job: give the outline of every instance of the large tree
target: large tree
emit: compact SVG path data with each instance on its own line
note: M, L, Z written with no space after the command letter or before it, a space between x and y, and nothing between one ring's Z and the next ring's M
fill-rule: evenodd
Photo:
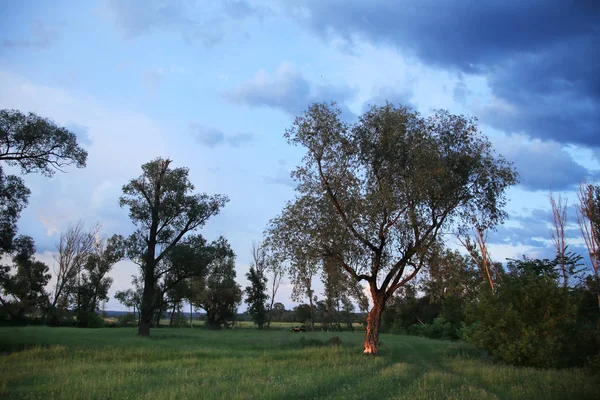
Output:
M310 260L334 259L339 267L355 280L367 282L373 304L368 316L364 352L370 354L377 354L380 319L386 303L397 290L415 277L426 261L430 247L443 229L471 223L475 217L483 215L481 229L500 223L506 215L501 209L505 202L504 190L516 182L516 173L505 159L494 154L489 141L478 129L474 119L439 111L427 119L407 108L390 105L372 108L360 117L357 123L350 125L340 120L340 110L326 104L314 104L286 131L285 136L291 144L303 146L306 151L302 164L291 174L297 182L298 197L286 205L281 215L271 221L269 231L279 245L287 248L289 256L301 252ZM291 263L292 268L303 264Z
M78 145L76 135L65 128L58 126L52 121L32 113L24 114L17 110L0 110L0 255L11 250L12 241L16 234L16 223L23 208L27 205L27 201L30 191L26 188L22 179L14 175L4 175L3 164L13 167L18 167L23 174L34 173L40 173L46 176L52 176L56 170L60 170L64 167L74 164L79 168L85 167L87 156L87 152Z
M155 310L157 282L165 272L159 268L168 255L187 234L203 226L209 218L218 213L228 200L226 196L219 195L193 194L194 187L189 180L187 168L170 168L171 160L158 158L142 166L143 174L123 187L124 196L120 197L120 206L129 208L129 216L137 228L128 240L128 256L141 267L144 288L141 307L141 317L138 334L142 336L149 336L152 319Z

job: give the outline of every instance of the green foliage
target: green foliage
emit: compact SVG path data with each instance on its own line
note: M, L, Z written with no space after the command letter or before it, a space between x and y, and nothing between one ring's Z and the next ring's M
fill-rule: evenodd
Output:
M24 114L17 110L0 110L0 161L20 167L23 173L40 173L47 176L52 176L56 170L74 164L79 168L85 167L88 153L78 145L76 135L65 128L57 126L53 121L40 117L33 113Z
M11 175L6 176L3 172L2 165L0 165L0 256L12 250L14 238L17 232L17 222L21 212L27 204L30 191L24 184L23 180L17 176Z
M88 258L83 266L79 279L75 286L75 311L77 314L78 326L83 327L101 327L96 319L99 303L108 299L108 292L113 281L111 277L106 276L113 266L123 258L125 250L123 237L119 235L114 235L106 241L97 245L97 250L92 254Z
M369 109L352 125L340 120L341 111L332 104L311 104L307 111L297 118L285 135L289 143L303 147L306 151L301 164L291 174L298 183L296 198L285 206L280 216L273 219L268 229L269 243L288 259L292 276L302 275L307 266L324 268L328 260L333 260L332 265L356 282L365 280L369 283L375 312L370 322L368 351L375 352L380 316L385 304L397 290L413 279L424 265L441 230L451 227L462 227L478 215L485 227L500 223L506 215L502 208L506 201L505 190L516 182L516 173L510 163L494 152L488 139L479 131L475 119L442 111L426 118L408 108L389 104Z
M548 367L557 365L564 356L570 332L575 323L577 312L577 307L567 289L558 286L554 263L548 260L534 260L525 258L521 261L513 260L509 262L510 273L506 275L495 294L482 290L476 300L467 306L466 313L469 322L477 322L477 324L462 331L462 335L467 341L486 349L499 358L514 365L522 365Z
M105 399L195 399L200 398L223 399L307 399L322 398L345 399L470 399L474 400L499 399L530 400L595 399L600 389L600 382L579 369L547 370L514 367L492 362L483 352L464 342L436 341L418 337L383 335L384 347L377 358L365 357L359 352L362 336L351 332L310 332L299 334L281 330L238 329L223 331L178 328L156 330L148 341L135 337L133 328L83 330L68 328L31 327L19 328L0 328L0 398ZM299 344L302 337L325 343L337 336L342 340L342 345L303 346Z
M9 274L10 266L0 266L0 287L2 294L0 301L10 315L12 319L21 320L25 317L25 314L34 310L47 307L48 303L48 297L44 289L51 277L48 266L42 262L34 260L35 248L34 242L32 238L28 236L20 236L15 240L14 247L13 264L16 269L14 274Z
M266 303L269 297L266 292L267 288L267 280L262 271L253 266L252 266L246 276L251 285L245 288L246 297L245 301L248 305L247 311L256 325L262 330L263 325L267 322L268 316L267 306Z
M301 304L295 307L294 308L295 316L295 320L301 323L305 323L310 320L312 315L310 307L308 304Z
M137 323L137 318L135 314L133 313L124 313L126 314L119 315L118 318L118 322L120 326L127 326L136 325Z
M210 264L210 270L206 278L197 278L191 280L191 301L194 306L204 309L207 314L206 319L206 323L209 328L217 329L231 325L236 316L237 308L242 299L242 290L235 280L236 275L234 257L233 255L219 259Z
M418 336L422 336L434 339L453 339L457 338L457 332L450 322L447 321L443 316L439 316L434 319L431 324L426 324L414 325L408 328L408 332L409 334Z
M40 173L46 176L52 176L56 170L74 164L80 168L85 167L87 156L87 152L77 145L77 136L65 128L58 126L50 120L40 117L33 113L24 114L17 110L5 110L0 110L0 255L11 250L13 238L16 234L16 223L23 208L27 205L27 201L30 191L25 186L21 178L13 175L6 176L3 171L2 163L19 167L24 174L31 173Z
M204 239L198 235L186 237L187 234L203 226L209 218L217 214L229 199L224 195L193 194L194 187L188 178L188 168L170 168L171 160L158 158L142 166L143 174L123 187L123 195L119 201L120 207L129 207L129 216L137 228L127 241L127 256L141 267L143 286L139 335L148 336L153 317L163 306L163 298L169 287L185 279L196 277L206 264L212 262L215 258L206 257L206 248ZM223 248L227 247L224 239L220 239L215 247ZM213 253L214 249L207 252Z

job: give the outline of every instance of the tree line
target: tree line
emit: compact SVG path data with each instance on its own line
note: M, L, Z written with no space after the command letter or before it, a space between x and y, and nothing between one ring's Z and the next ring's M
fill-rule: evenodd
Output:
M283 137L306 152L292 176L296 182L296 197L287 203L265 230L263 242L253 245L253 263L246 275L250 285L243 290L235 281L235 255L224 237L209 242L198 232L229 200L223 195L196 193L186 168L172 168L172 161L160 157L142 166L142 174L125 185L119 202L127 210L136 230L127 237L98 238L98 227L86 232L82 224L72 226L61 237L57 256L57 284L52 295L42 291L49 279L48 268L33 259L34 240L16 236L16 222L30 195L19 176L0 174L2 253L13 257L13 267L2 267L3 304L13 317L23 316L29 306L47 310L52 319L69 307L77 310L83 320L106 297L107 273L117 261L126 258L139 265L140 274L133 279L134 288L116 295L124 303L139 309L138 335L149 336L151 326L170 307L173 311L185 301L206 311L209 326L226 326L245 293L249 314L260 328L269 326L275 310L275 296L285 273L293 285L292 299L306 301L309 325L318 319L341 327L344 313L357 305L367 313L364 354L378 354L380 330L391 326L411 328L416 319L424 331L444 329L455 323L451 330L494 353L495 346L513 346L515 338L508 334L488 338L481 332L512 332L513 336L530 332L530 345L543 342L564 344L566 336L559 339L551 328L574 329L575 320L590 325L590 338L597 334L600 294L598 292L598 257L600 240L600 186L582 185L579 193L578 218L592 268L577 283L571 282L581 264L581 256L571 253L565 240L566 208L561 198L551 197L556 258L552 260L511 260L505 265L493 261L487 247L487 234L506 219L506 190L518 182L518 173L506 159L495 153L487 137L478 130L476 119L439 110L427 118L409 108L388 104L371 108L351 124L340 119L341 112L334 104L314 103L298 117ZM17 111L1 111L2 136L0 162L20 167L23 173L39 172L50 176L56 169L75 164L84 167L87 153L77 145L75 134L33 114L24 115ZM561 314L551 327L520 325L514 319L504 325L486 328L487 315L497 315L510 304L515 314L544 309L543 320ZM552 293L557 303L541 297L526 310L516 311L514 300L525 293ZM582 306L592 294L599 306L582 317ZM466 255L447 250L449 236L463 245ZM315 279L322 279L325 300L320 302L314 291ZM599 351L596 338L587 340L589 351ZM434 319L423 316L428 306ZM367 286L371 304L363 289Z

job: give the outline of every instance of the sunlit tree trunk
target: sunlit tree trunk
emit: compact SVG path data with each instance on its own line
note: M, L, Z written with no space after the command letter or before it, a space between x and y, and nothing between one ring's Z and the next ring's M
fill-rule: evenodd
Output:
M566 258L566 250L567 246L565 238L565 229L567 222L567 203L560 194L555 198L552 192L550 192L549 196L552 212L553 219L552 220L554 230L551 231L553 244L555 245L557 256L559 260L559 266L563 281L563 286L568 288L568 272L565 264Z
M364 345L364 354L378 354L379 334L381 319L385 304L385 298L384 294L372 289L373 306L369 313L367 318L366 335Z

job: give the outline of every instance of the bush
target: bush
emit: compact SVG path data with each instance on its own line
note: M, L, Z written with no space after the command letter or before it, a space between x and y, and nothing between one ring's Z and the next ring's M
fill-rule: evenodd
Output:
M334 336L327 341L326 344L332 346L339 346L342 344L342 340L338 336Z
M495 294L483 290L474 302L468 305L465 310L468 321L471 325L460 330L462 337L469 342L488 350L495 356L511 364L542 367L558 366L565 357L566 345L570 339L576 322L577 308L567 290L559 286L553 272L553 263L546 260L526 260L509 262L512 272L504 277Z
M104 327L105 323L104 318L100 315L95 312L89 312L86 316L85 320L86 324L85 327L90 328L100 328Z
M133 313L127 313L118 316L118 321L119 325L124 326L132 325L136 325L137 322L136 317Z

